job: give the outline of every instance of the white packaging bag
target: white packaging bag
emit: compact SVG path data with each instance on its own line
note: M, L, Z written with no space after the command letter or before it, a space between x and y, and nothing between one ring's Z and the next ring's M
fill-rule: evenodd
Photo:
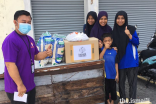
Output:
M89 39L89 38L86 34L78 32L75 32L68 34L66 38L66 40L71 41L84 41Z

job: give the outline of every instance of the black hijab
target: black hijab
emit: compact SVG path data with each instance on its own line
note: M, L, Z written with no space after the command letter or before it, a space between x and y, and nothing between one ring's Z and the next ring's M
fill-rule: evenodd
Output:
M88 37L90 37L90 33L93 27L96 22L97 18L97 16L96 12L92 11L90 11L87 15L86 22L86 26L85 35L86 33ZM94 18L95 22L93 25L89 25L89 23L87 21L90 15Z
M128 17L126 12L124 11L120 11L116 14L115 18L113 32L112 31L113 37L113 46L117 46L118 50L118 56L117 54L118 62L119 62L125 54L126 52L126 48L129 42L129 37L126 35L125 30L125 29L127 25L127 29L130 31L131 35L133 35L136 29L134 26L132 26L128 25ZM123 26L120 26L116 23L117 17L120 15L124 16L125 20L125 22Z

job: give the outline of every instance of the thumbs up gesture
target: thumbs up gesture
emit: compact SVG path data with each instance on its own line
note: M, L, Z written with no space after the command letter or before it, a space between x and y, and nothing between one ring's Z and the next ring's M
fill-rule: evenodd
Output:
M51 45L49 45L46 51L47 55L48 56L52 56L52 52Z
M132 39L132 34L131 36L129 29L128 31L127 27L126 25L125 32L129 38L130 39Z
M127 28L127 27L126 25L125 32L129 37L130 33L130 32Z

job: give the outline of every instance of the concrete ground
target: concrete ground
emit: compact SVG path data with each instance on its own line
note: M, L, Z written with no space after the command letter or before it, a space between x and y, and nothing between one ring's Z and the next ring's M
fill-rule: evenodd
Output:
M149 98L149 101L148 102L140 103L136 103L139 104L156 104L156 83L155 85L151 83L149 85L147 89L146 87L145 83L146 85L146 79L148 78L138 76L137 91L137 99L142 99ZM129 90L129 87L128 82L126 79L126 85L125 87L126 91L126 95L128 99ZM115 104L119 104L117 103L119 100L119 96L118 99L115 103ZM118 84L117 86L117 93L118 91Z
M156 83L155 85L151 83L150 83L148 88L146 88L145 83L146 85L146 80L145 82L146 78L144 77L140 77L138 76L137 91L137 99L140 99L149 98L149 102L152 102L150 103L146 102L142 103L136 103L139 104L156 104ZM43 80L43 77L39 79L37 76L37 78L34 78L39 80L35 80L36 82L36 84L39 85L42 83L41 82L46 82L45 81L41 81L42 78ZM126 87L125 85L126 89L126 93L128 99L128 93L129 89L128 91L129 88L127 80L126 81L126 85L125 83ZM4 89L4 85L3 82L4 84L3 80L0 80L0 86L1 84L0 89L0 90ZM117 104L118 104L119 100L119 96L118 96L118 100L114 103ZM118 91L118 84L117 86L117 93ZM104 103L99 103L102 104L106 104ZM46 77L48 76L43 76ZM37 83L38 82L40 82L40 83ZM59 79L58 77L57 79ZM119 95L119 93L117 94Z

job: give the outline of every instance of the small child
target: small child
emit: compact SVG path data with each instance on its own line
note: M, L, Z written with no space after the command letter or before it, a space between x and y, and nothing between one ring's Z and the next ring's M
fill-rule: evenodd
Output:
M116 81L118 84L119 79L118 68L118 63L116 63L116 57L117 53L115 49L114 51L114 48L111 47L113 40L111 34L107 33L103 35L103 41L104 47L101 48L102 52L100 54L100 59L104 59L105 61L105 78L106 76L105 81L105 94L107 102L107 104L114 104L114 100L118 99L117 98L116 87ZM111 102L109 99L109 93L111 93Z

